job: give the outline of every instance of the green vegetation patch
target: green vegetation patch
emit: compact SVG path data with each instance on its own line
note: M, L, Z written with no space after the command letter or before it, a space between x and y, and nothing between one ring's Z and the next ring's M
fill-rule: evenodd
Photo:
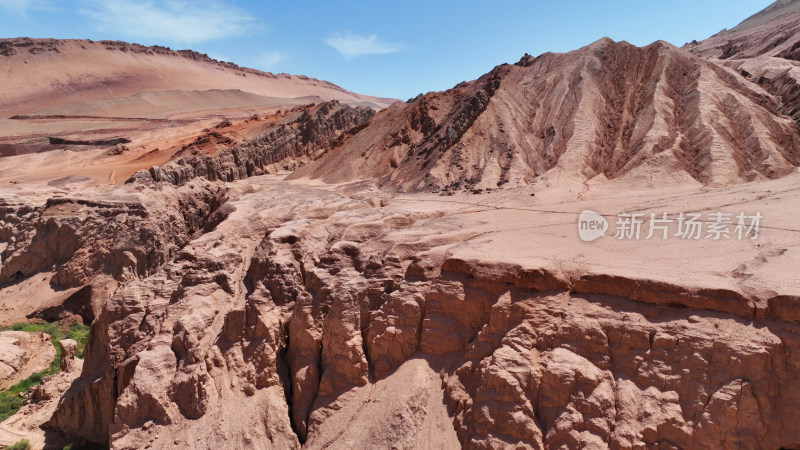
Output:
M73 339L78 343L77 356L82 358L84 349L89 336L89 326L80 324L63 324L59 322L52 323L20 323L7 327L0 327L0 331L8 331L43 332L49 334L56 351L56 355L48 368L32 374L25 379L7 389L0 392L0 423L14 414L25 404L25 400L20 394L26 392L32 387L38 385L45 376L57 373L60 369L60 348L58 344L61 339Z
M23 439L9 446L0 447L0 449L5 450L30 450L33 448L32 447L29 440L27 439Z

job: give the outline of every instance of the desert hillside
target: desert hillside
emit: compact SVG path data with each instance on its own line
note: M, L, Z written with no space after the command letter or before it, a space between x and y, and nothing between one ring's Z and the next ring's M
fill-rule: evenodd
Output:
M643 48L604 39L571 53L527 56L514 65L501 65L477 80L446 91L423 95L406 104L398 103L379 113L364 130L343 142L325 158L293 175L337 182L381 178L381 184L411 190L486 188L528 185L540 178L597 182L628 176L639 178L645 183L695 182L718 185L776 178L793 172L800 163L800 143L793 122L785 116L779 99L735 72L660 41Z
M693 53L723 66L734 70L751 82L758 85L780 100L780 111L794 119L796 126L800 129L800 5L797 0L784 0L776 2L763 11L749 18L730 30L725 30L704 41L686 44L683 48Z
M110 111L101 104L143 93L174 90L178 88L188 91L237 90L266 97L290 98L305 97L318 97L324 100L337 100L348 103L369 104L379 107L387 106L393 100L366 96L347 91L331 83L302 76L266 73L211 59L205 55L190 51L175 51L162 47L148 47L115 41L60 40L20 38L0 40L0 82L4 86L0 96L0 117L6 118L17 115L56 113L65 115L108 116ZM93 108L85 102L103 100ZM130 105L122 103L117 110L125 111Z
M193 142L206 139L210 129L215 129L223 143L242 143L259 135L270 120L258 122L268 117L278 119L300 108L331 101L357 108L381 109L394 101L349 92L331 83L302 76L267 73L213 60L194 51L174 51L164 47L148 47L116 41L63 40L18 38L0 40L0 183L36 182L42 184L114 185L123 182L134 172L168 162ZM223 130L214 127L231 121Z

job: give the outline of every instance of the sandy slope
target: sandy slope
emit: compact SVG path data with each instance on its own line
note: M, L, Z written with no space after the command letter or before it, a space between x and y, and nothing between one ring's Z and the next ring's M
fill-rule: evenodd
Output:
M179 89L186 90L237 89L262 96L283 98L317 96L323 99L357 103L374 103L380 107L389 104L391 100L365 96L347 91L331 83L306 77L283 74L276 75L248 69L236 69L218 62L198 60L197 56L188 57L175 52L122 43L107 44L82 40L42 40L8 39L0 42L13 51L9 55L0 54L0 116L7 117L20 114L30 114L46 108L96 100L128 96L143 93Z
M323 102L322 98L315 96L288 98L277 98L254 94L236 89L223 90L214 89L202 91L178 90L147 92L126 97L108 98L49 108L39 111L32 117L43 116L104 117L113 118L183 119L207 115L220 110L231 112L238 110L251 111L257 109L267 109L277 107L295 106Z
M773 23L782 19L786 16L800 12L800 3L796 0L778 0L763 10L746 19L735 27L729 30L722 31L722 34L741 32L757 27Z

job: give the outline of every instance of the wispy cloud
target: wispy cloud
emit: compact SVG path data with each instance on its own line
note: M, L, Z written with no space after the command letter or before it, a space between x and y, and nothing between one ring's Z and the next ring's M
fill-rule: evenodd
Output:
M257 58L256 63L256 67L262 70L267 71L274 71L276 66L287 59L287 56L283 53L275 51L267 51L261 53Z
M49 0L0 0L0 10L20 15L25 15L29 10L48 11L53 10Z
M111 31L124 37L155 40L184 45L246 34L257 28L253 16L220 0L201 0L197 1L177 0L83 0L85 7L81 9L81 13L91 20L96 28L102 31Z
M386 54L399 51L403 48L397 44L382 41L375 34L367 35L360 35L348 32L343 33L335 33L325 39L325 43L340 52L344 58L349 59L368 54Z

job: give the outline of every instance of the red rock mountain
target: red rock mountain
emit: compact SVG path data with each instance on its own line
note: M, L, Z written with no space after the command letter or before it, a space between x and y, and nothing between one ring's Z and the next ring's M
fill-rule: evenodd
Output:
M425 94L404 104L396 104L379 113L368 126L333 149L323 160L295 174L334 183L379 177L383 183L403 190L477 188L524 185L546 175L586 180L619 178L627 175L666 179L692 178L703 184L725 184L776 178L792 172L800 163L800 140L779 99L735 72L660 41L640 49L627 43L604 39L568 54L544 54L535 58L527 56L514 65L502 65L475 81L461 84L448 91Z
M705 41L689 43L682 48L724 67L733 69L747 79L763 88L780 100L779 107L781 112L792 117L800 129L800 0L780 0L731 29L723 31Z

